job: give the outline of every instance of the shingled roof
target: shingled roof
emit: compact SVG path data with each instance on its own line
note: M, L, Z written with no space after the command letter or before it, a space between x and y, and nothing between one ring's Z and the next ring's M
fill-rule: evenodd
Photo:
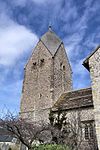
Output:
M48 49L53 56L54 56L54 55L61 44L62 42L60 38L52 31L51 27L49 27L49 30L42 36L40 40L41 40Z
M62 94L58 100L54 105L52 109L55 111L59 108L63 110L70 109L80 108L92 106L93 107L92 93L92 89L90 88L86 88L84 89L83 89L72 91Z

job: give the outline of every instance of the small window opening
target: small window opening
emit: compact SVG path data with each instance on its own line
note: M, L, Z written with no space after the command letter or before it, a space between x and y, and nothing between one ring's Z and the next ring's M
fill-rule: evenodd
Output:
M65 70L65 66L63 66L63 70Z
M44 65L44 59L41 59L40 62L40 66Z
M41 59L42 64L44 61L44 59Z
M36 66L36 62L34 62L33 65Z
M41 99L42 95L41 92L39 96Z
M62 62L61 61L60 66L62 66Z
M34 62L32 66L32 69L36 69L36 62Z
M84 130L85 128L85 138L86 140L93 139L94 139L94 128L93 123L86 123L85 126Z

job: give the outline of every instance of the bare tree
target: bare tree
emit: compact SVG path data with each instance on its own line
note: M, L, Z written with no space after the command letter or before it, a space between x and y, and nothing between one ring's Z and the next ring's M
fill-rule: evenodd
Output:
M69 115L65 112L59 109L58 110L55 114L53 111L50 111L49 117L50 123L51 124L46 124L42 122L30 122L29 120L18 117L20 116L15 116L11 114L13 113L7 113L4 118L0 118L0 127L4 128L8 134L16 138L23 144L28 147L29 150L31 150L33 145L35 147L33 144L33 142L38 141L44 143L52 143L61 144L65 144L71 148L69 149L75 150L79 150L81 146L81 144L83 140L81 123L80 116L80 111L79 111L76 113L68 113L71 115L67 116Z
M59 110L55 113L51 111L49 115L50 125L51 123L52 129L52 141L58 144L58 143L61 144L65 144L69 146L72 150L78 150L80 147L82 140L83 140L82 135L82 130L80 118L80 114L78 111L77 116L72 113L70 113L70 117L67 116L66 112L62 112L62 110L58 109Z
M43 141L43 138L40 137L44 136L44 131L48 130L47 129L47 125L42 122L30 122L26 119L23 119L19 117L15 116L14 116L10 113L8 113L4 118L0 118L0 127L4 128L7 133L8 134L16 138L30 150L32 149L32 145L33 141L41 141L39 142Z

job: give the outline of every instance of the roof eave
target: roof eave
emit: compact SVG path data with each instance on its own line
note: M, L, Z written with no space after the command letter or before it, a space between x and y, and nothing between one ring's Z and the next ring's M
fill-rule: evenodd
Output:
M92 53L84 60L82 65L89 71L90 71L89 64L89 59L100 47L100 45L98 45Z
M89 64L89 62L87 58L85 61L84 60L82 65L89 71L90 71Z
M92 104L87 105L79 106L67 108L65 107L58 107L52 108L53 113L54 112L58 112L59 108L61 111L65 111L76 110L88 108L94 108L94 105Z

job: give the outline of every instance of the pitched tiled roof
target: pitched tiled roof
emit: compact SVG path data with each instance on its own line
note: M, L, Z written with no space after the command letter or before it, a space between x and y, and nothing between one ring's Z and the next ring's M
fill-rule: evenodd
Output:
M41 40L48 49L53 56L54 56L54 55L62 42L58 36L53 32L51 28L49 28L49 30L42 36L40 40Z
M85 88L87 89L83 89L72 91L62 94L58 100L54 105L52 109L55 111L56 109L61 108L62 110L66 109L70 109L79 108L93 106L92 93L92 89L90 88Z

